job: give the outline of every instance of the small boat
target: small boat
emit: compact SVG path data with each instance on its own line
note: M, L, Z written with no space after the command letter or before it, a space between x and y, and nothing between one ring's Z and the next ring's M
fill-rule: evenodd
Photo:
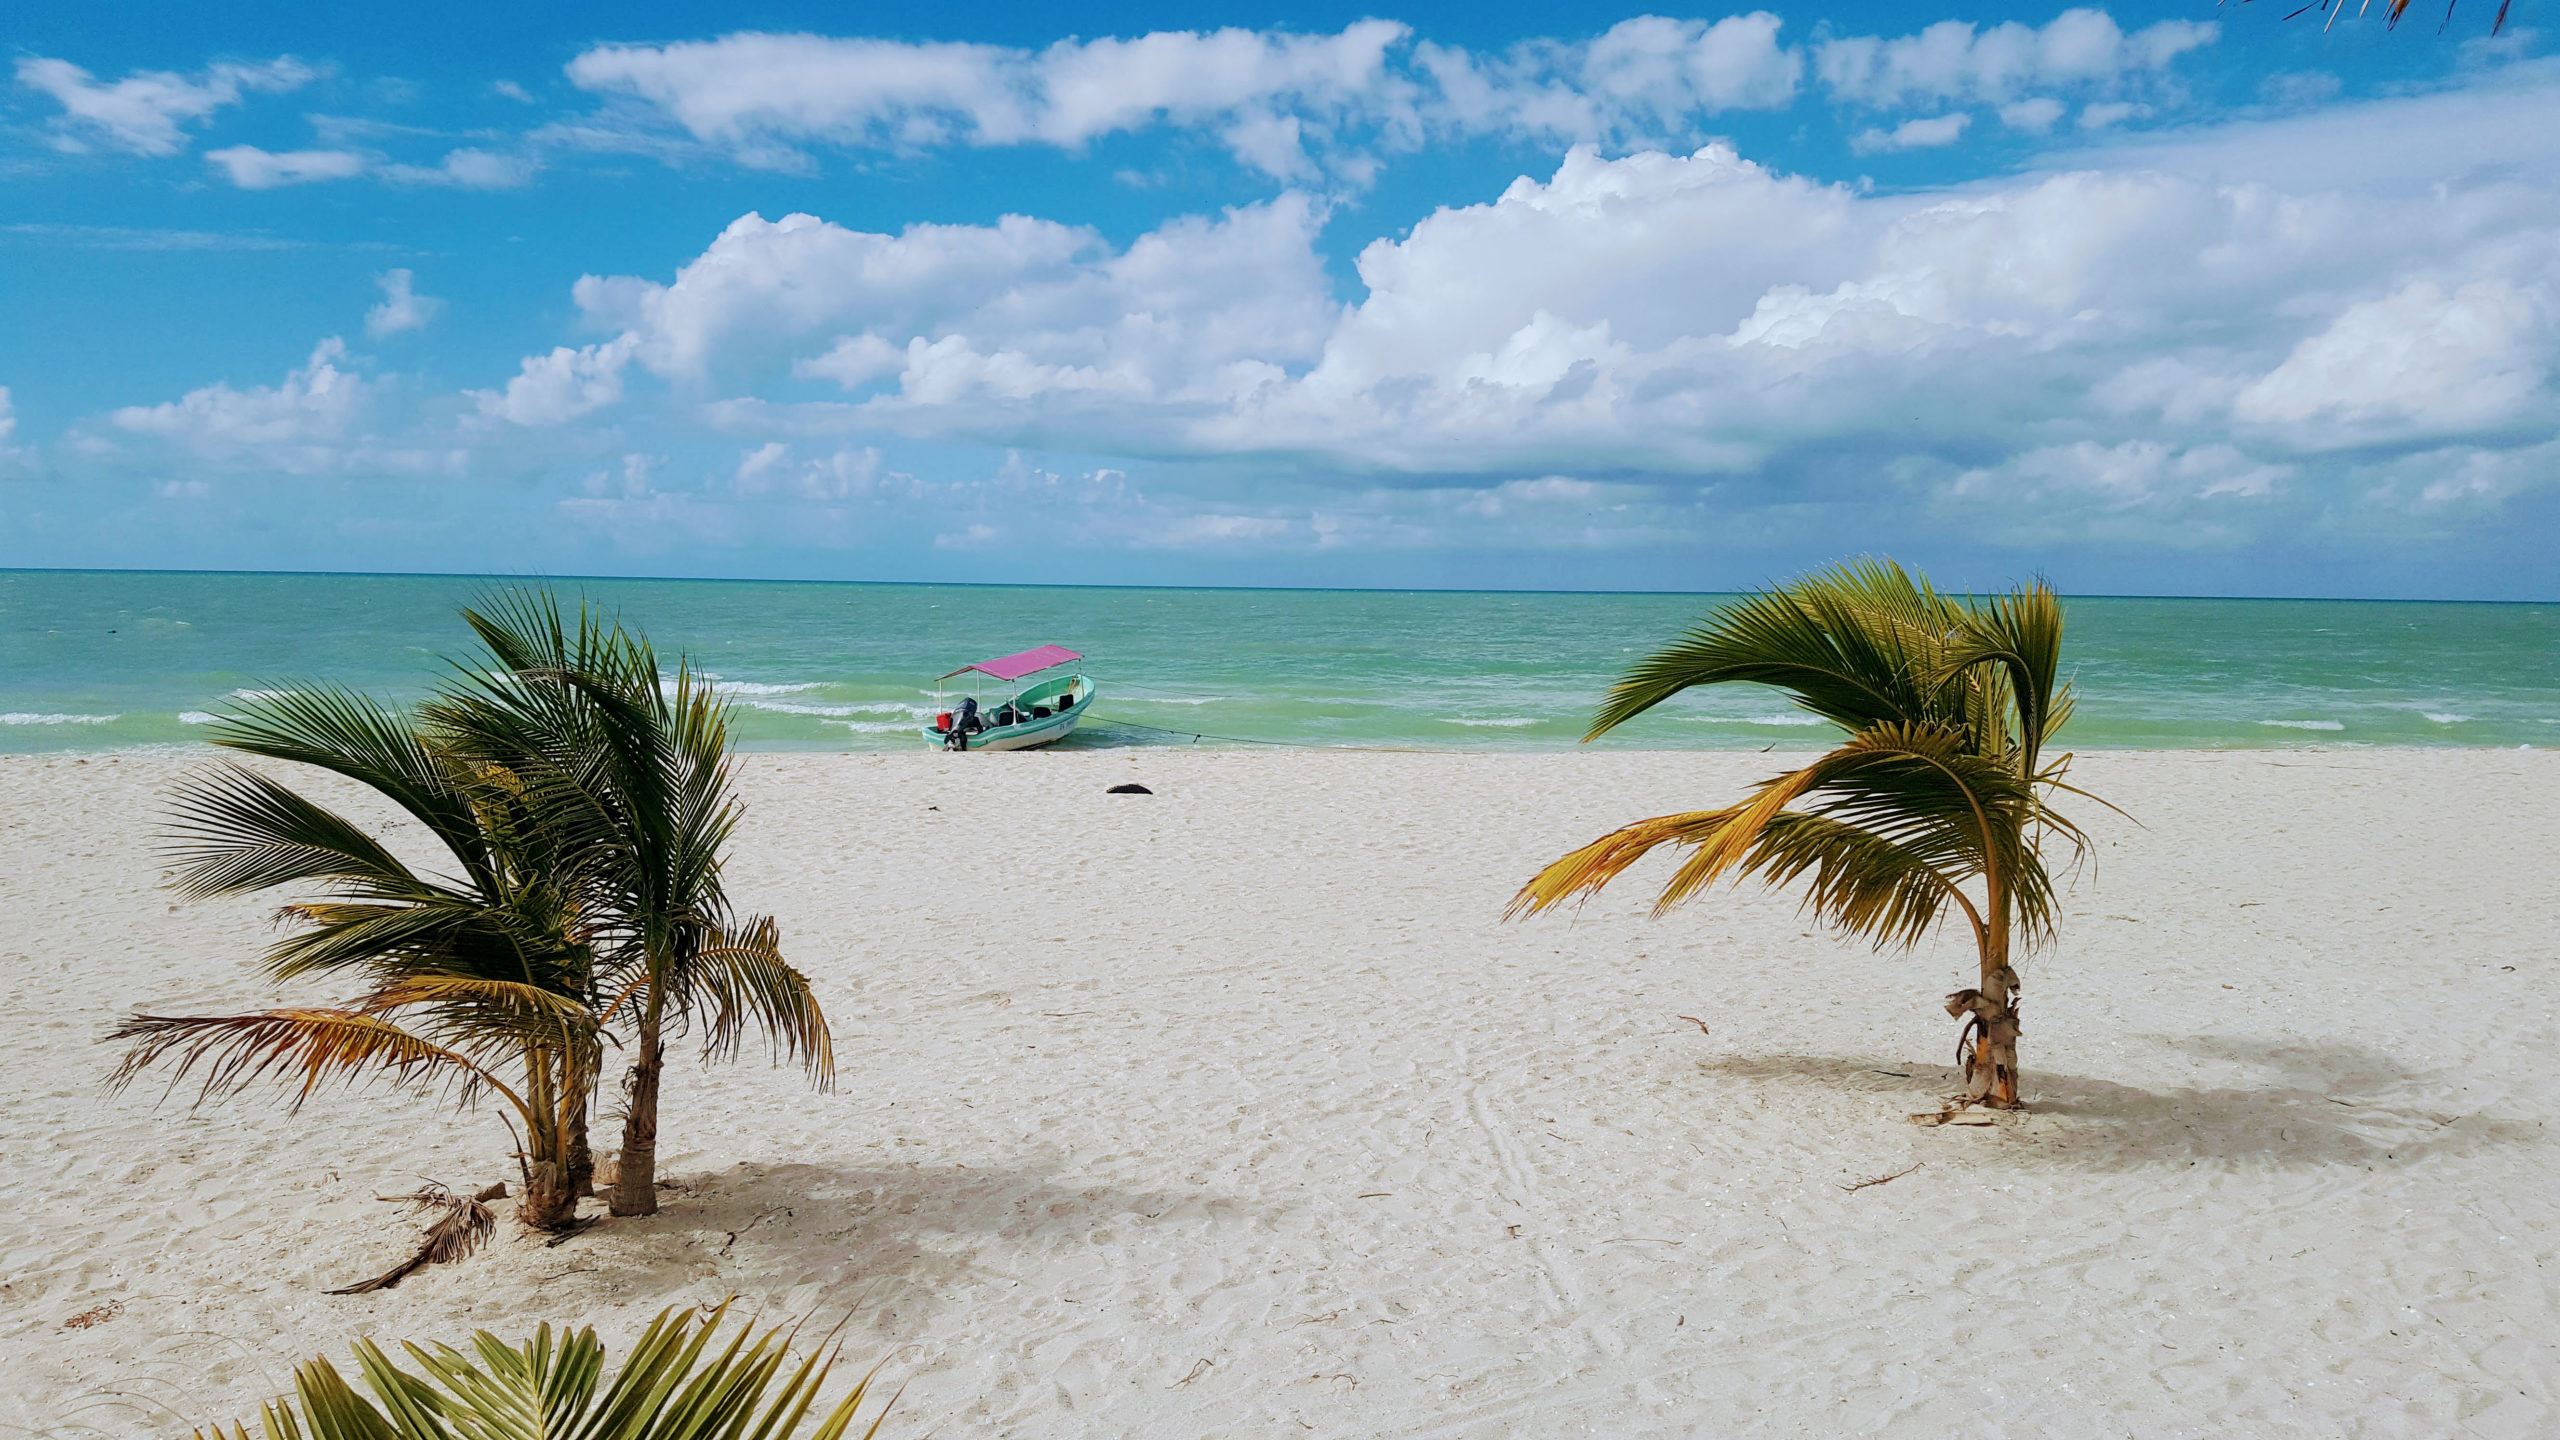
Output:
M982 706L975 696L963 694L955 704L947 702L944 686L954 678L975 673L1009 684L1067 665L1084 657L1054 644L1030 650L969 665L938 678L934 721L921 730L928 745L953 750L1018 750L1049 744L1070 735L1093 699L1095 688L1085 675L1070 672L1027 686L992 707Z

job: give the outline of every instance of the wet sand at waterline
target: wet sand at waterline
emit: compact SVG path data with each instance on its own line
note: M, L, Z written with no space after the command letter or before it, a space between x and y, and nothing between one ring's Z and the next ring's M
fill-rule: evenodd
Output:
M592 1321L617 1348L659 1307L734 1294L770 1315L819 1315L908 1389L886 1433L903 1436L1636 1435L2539 1435L2560 1427L2560 756L2538 751L2308 751L2091 754L2073 774L2142 823L2079 807L2100 846L2069 899L2060 946L2025 967L2025 1113L1984 1128L1911 1126L1951 1085L1943 993L1971 981L1967 947L1880 956L1812 930L1787 898L1719 895L1648 922L1647 868L1573 918L1500 924L1503 902L1539 864L1631 817L1720 802L1784 757L1726 753L1450 755L1197 751L750 756L732 891L774 914L834 1018L841 1082L831 1095L757 1064L669 1071L661 1212L548 1246L509 1227L479 1256L360 1298L320 1293L389 1268L416 1232L378 1193L514 1178L495 1111L451 1119L429 1097L329 1091L292 1116L264 1096L194 1112L148 1088L109 1096L102 1034L127 1010L200 1011L274 999L250 971L272 903L181 904L154 883L159 796L198 756L147 753L0 759L7 1041L0 1060L0 1429L49 1435L166 1433L238 1413L356 1335L457 1340L471 1328Z

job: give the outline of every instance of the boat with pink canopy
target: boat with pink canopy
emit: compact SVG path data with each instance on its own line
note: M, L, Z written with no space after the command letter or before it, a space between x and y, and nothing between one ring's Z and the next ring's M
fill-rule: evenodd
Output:
M961 667L938 678L934 719L921 733L929 744L949 750L1016 750L1051 744L1072 732L1093 699L1094 685L1085 675L1071 672L1031 684L992 706L983 705L967 688L954 700L948 692L949 681L978 674L1008 686L1030 677L1058 670L1084 658L1077 652L1052 644Z

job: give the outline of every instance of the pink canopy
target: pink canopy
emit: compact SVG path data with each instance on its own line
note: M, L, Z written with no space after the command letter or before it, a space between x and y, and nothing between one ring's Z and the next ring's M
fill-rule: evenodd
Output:
M980 672L1002 681L1011 681L1071 661L1083 658L1080 654L1056 645L1045 645L1033 649L963 667L942 677L946 679L973 671Z

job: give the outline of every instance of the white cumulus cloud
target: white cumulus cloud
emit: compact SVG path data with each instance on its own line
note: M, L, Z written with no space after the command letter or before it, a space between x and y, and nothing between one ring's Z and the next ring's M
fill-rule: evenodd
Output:
M186 126L206 119L219 109L237 104L250 92L285 93L310 82L318 72L287 56L259 64L218 63L192 76L170 71L138 71L112 83L100 83L84 68L60 58L22 56L14 67L18 84L54 99L64 112L53 124L57 145L79 151L96 144L141 155L166 156L187 148Z
M1859 154L1894 152L1951 145L1961 138L1971 118L1967 113L1959 112L1952 114L1906 121L1890 130L1868 129L1852 137L1850 149Z
M1336 301L1316 249L1330 212L1304 195L1168 224L1121 249L1087 230L1034 219L865 233L807 215L741 218L670 279L592 275L574 291L588 324L627 343L635 366L709 400L704 413L750 444L738 489L802 494L810 463L782 445L897 435L1256 465L1395 489L1453 487L1446 505L1332 508L1332 543L1527 508L1520 475L1671 477L1778 495L1835 466L1886 474L1948 515L1997 512L2000 532L2217 546L2317 504L2451 505L2425 486L2372 483L2335 454L2421 435L2478 456L2503 454L2555 417L2553 290L2560 275L2560 189L2505 166L2447 181L2437 163L2375 167L2355 184L2299 185L2281 162L2238 176L2225 138L2207 133L2182 150L2153 141L2139 166L2096 166L1877 196L1767 170L1721 144L1682 154L1574 149L1545 179L1520 178L1490 201L1443 209L1359 252L1357 300ZM2467 111L2410 101L2450 138L2503 112L2507 99L2484 91ZM1686 499L1628 498L1629 530L1696 524ZM2471 498L2512 494L2528 469L2463 460ZM2250 154L2289 154L2276 135L2252 135ZM1318 543L1307 511L1288 533Z
M392 161L375 151L334 148L274 152L245 145L207 152L206 158L242 189L262 190L301 184L371 177L394 184L471 189L509 189L527 184L540 168L533 159L468 147L451 150L438 165L425 166Z
M2250 504L2275 497L2297 467L2256 459L2230 444L2212 443L2183 448L2156 440L2129 440L2108 444L2087 440L2028 450L1995 466L1967 470L1943 488L1942 500L2023 545L2090 536L2183 545L2223 544L2248 539L2261 515L2247 513Z
M1165 125L1215 136L1241 162L1283 181L1368 178L1381 150L1411 150L1434 136L1494 133L1546 140L1681 140L1715 114L1783 108L1796 97L1805 68L1804 53L1781 42L1779 16L1761 10L1714 20L1637 16L1586 40L1529 40L1492 54L1416 40L1406 25L1372 18L1327 35L1233 28L1062 41L1042 49L758 32L663 45L602 45L575 57L567 71L574 84L627 107L618 118L653 117L752 164L799 167L811 144L911 150L950 144L1084 146L1102 137ZM593 127L566 127L563 137L610 135L618 117L610 112Z
M1375 106L1386 87L1386 51L1408 35L1401 23L1366 19L1328 36L1242 30L1156 32L1129 39L1065 40L1038 51L974 44L756 33L663 45L601 45L572 59L567 74L583 90L646 102L700 140L767 163L786 163L806 143L907 148L949 143L1082 145L1099 137L1167 122L1224 129L1241 158L1286 175L1302 158L1297 134L1276 134L1279 116L1322 120Z
M2233 409L2244 420L2281 424L2322 419L2353 424L2396 423L2425 430L2496 424L2517 414L2544 392L2553 355L2552 304L2544 289L2490 277L2449 289L2436 279L2417 279L2387 295L2347 306L2321 331L2300 341L2279 365L2238 392Z
M894 379L903 405L920 413L969 400L1000 403L1070 395L1209 404L1285 364L1312 361L1336 315L1312 244L1322 211L1304 195L1286 195L1210 218L1177 219L1115 253L1092 231L1014 216L987 226L916 225L894 235L851 230L806 215L742 217L665 285L635 277L586 277L573 292L590 325L626 336L632 357L656 375L695 384L786 369L853 389Z
M339 468L351 443L362 443L380 384L346 368L347 350L341 339L332 337L317 344L306 361L275 386L240 389L221 383L190 391L178 401L118 409L110 416L114 425L131 434L168 441L200 460L298 474L322 473Z
M415 289L413 272L406 268L395 268L376 277L376 282L386 298L367 312L365 323L368 336L378 339L402 332L424 328L444 308L444 300L418 293Z
M1415 67L1429 83L1422 115L1433 126L1463 133L1494 132L1565 141L1686 135L1697 118L1721 113L1782 108L1794 99L1804 70L1803 54L1780 43L1780 18L1764 11L1709 22L1649 16L1623 21L1589 42L1526 41L1496 56L1425 42L1415 48Z
M1860 36L1831 38L1815 45L1815 72L1832 95L1851 104L1881 109L1961 103L2003 103L2033 89L2107 85L2132 77L2165 70L2180 55L2213 42L2220 32L2214 23L2167 19L2128 35L2104 10L2069 9L2039 29L2012 21L1986 28L1950 19L1903 37Z
M233 184L243 189L262 190L301 184L352 178L365 172L368 158L354 151L327 149L271 152L252 146L242 145L206 152L206 161L219 168Z
M619 402L624 392L623 373L636 347L635 338L627 334L610 341L576 348L556 347L545 355L525 357L516 376L501 390L470 391L480 414L525 427L555 427Z

